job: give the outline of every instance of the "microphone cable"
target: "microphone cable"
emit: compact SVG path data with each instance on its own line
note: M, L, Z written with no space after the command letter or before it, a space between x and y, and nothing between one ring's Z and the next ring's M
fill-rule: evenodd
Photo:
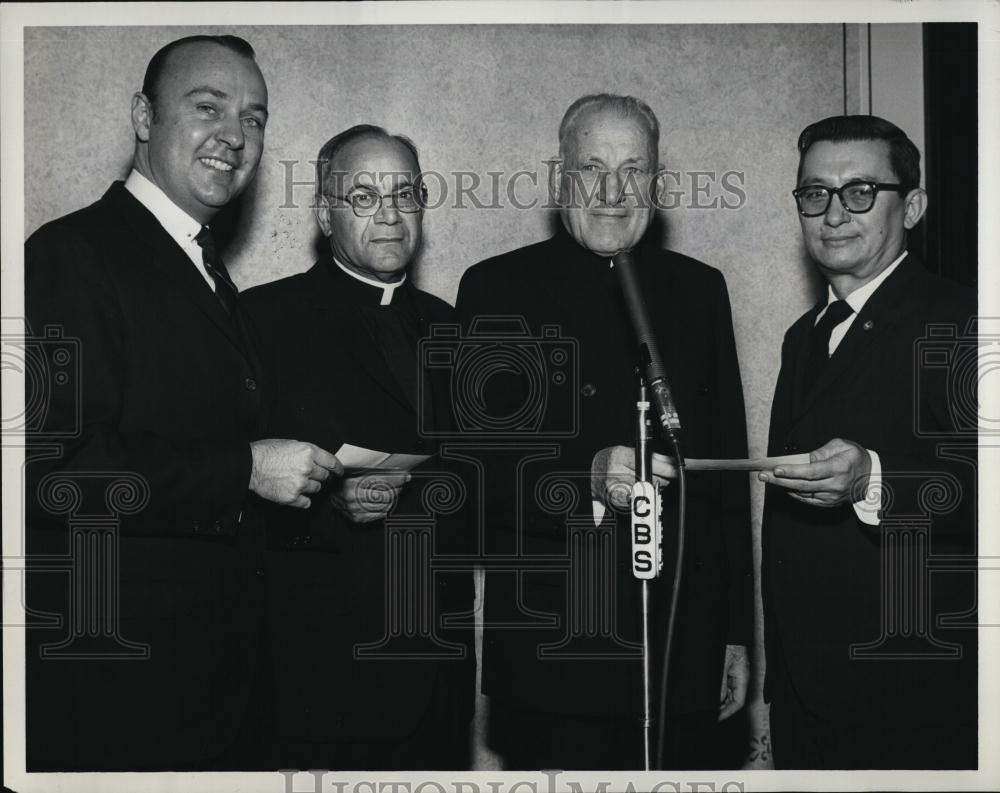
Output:
M676 624L677 605L679 600L685 545L686 511L687 494L686 489L686 468L676 433L667 432L668 439L673 449L677 463L678 481L678 525L675 567L664 647L664 655L662 663L658 714L659 724L655 767L660 770L663 766L664 748L666 737L666 723L667 691L672 650Z

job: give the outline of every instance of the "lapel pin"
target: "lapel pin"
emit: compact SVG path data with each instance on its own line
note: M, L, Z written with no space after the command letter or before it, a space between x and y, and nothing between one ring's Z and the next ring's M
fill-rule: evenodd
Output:
M863 330L870 331L874 326L874 321L869 319L863 325Z

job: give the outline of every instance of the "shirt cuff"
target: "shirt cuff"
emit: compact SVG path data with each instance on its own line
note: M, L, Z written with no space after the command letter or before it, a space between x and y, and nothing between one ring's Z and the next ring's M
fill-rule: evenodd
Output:
M858 501L853 504L856 515L861 522L870 526L878 526L880 522L880 514L882 507L882 469L879 456L874 450L866 450L870 457L871 467L869 480L864 499Z

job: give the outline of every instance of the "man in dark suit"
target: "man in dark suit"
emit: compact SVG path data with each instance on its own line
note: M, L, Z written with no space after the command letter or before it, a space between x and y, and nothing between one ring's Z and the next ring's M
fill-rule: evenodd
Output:
M687 454L695 457L746 457L744 405L725 280L717 270L643 239L665 190L658 154L659 124L648 105L631 97L596 95L579 98L565 113L559 132L560 158L551 176L562 224L553 238L474 265L462 278L457 306L473 354L490 315L516 317L524 332L481 348L484 355L506 348L505 362L466 384L473 416L485 416L479 429L494 439L483 453L487 557L512 560L486 573L483 691L490 696L492 744L504 755L507 768L621 769L643 767L641 656L639 649L639 584L631 574L627 519L616 509L616 483L635 481L631 447L634 442L637 346L610 258L631 249L683 422ZM742 707L749 675L746 654L752 631L752 586L748 486L746 474L690 475L687 543L663 745L665 767L703 767L713 763L715 723ZM676 487L665 490L664 574L652 585L653 675L659 679L671 589L676 518ZM540 349L540 381L516 361ZM592 495L603 518L595 527ZM549 487L564 477L570 487Z
M919 151L898 127L875 116L832 117L808 126L800 136L797 199L805 247L828 283L827 298L799 319L786 333L770 425L770 454L809 453L809 463L781 466L758 475L767 485L763 530L763 562L767 665L764 697L771 703L770 724L775 763L779 768L971 768L976 764L976 653L974 564L975 532L975 340L969 321L976 314L975 292L930 274L907 248L907 233L923 216L927 199L920 185Z
M270 622L279 699L274 744L282 768L465 769L475 672L470 631L445 627L443 617L472 614L472 571L431 570L432 557L457 552L460 526L447 518L461 507L461 483L433 456L410 471L358 470L349 451L343 452L348 475L332 484L305 514L277 507L269 512ZM250 290L245 299L262 340L263 357L281 383L269 420L269 431L305 438L336 451L344 445L386 453L434 455L437 448L421 435L421 424L433 428L435 413L446 409L447 395L422 386L418 368L418 341L433 323L452 321L451 306L414 286L407 271L421 244L424 195L416 149L409 140L368 124L342 131L323 146L317 157L316 219L327 243L320 259L306 272ZM451 493L442 503L434 500L443 488Z
M73 341L78 352L79 381L45 395L28 390L28 401L49 399L43 430L29 436L27 540L31 566L27 605L33 622L27 631L27 767L29 771L137 771L257 768L261 762L261 725L266 715L266 672L259 667L264 573L258 548L262 535L248 500L250 494L301 507L339 465L334 455L308 443L261 439L263 410L272 385L261 366L239 298L214 245L208 223L249 185L259 165L267 116L267 90L249 43L233 36L194 36L170 43L153 57L130 112L136 140L133 171L93 205L41 227L25 244L26 308L31 330Z

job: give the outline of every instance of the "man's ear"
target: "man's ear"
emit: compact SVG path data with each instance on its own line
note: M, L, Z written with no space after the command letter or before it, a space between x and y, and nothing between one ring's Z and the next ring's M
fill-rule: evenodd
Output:
M329 237L331 233L331 229L329 219L329 214L330 208L328 200L325 196L320 195L316 196L315 203L313 210L318 224L324 236Z
M905 202L904 228L908 230L913 228L925 213L928 205L928 198L926 192L920 188L915 188L906 194Z
M654 203L653 209L661 209L666 206L667 192L667 188L666 169L660 166L654 175L650 189L650 193Z
M562 204L563 200L562 189L561 185L564 167L562 159L556 158L551 160L552 166L549 170L549 190L554 204Z
M154 113L151 102L147 96L140 92L136 92L133 96L131 108L131 116L133 128L137 139L142 142L148 142Z

